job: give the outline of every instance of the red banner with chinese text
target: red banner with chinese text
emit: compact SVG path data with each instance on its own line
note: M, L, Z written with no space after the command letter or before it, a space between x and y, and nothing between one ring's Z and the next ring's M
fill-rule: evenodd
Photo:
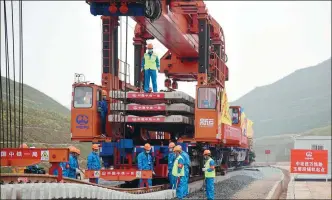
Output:
M326 150L314 150L296 149L292 149L291 152L291 166L290 172L292 173L305 174L327 174L328 172L328 151Z

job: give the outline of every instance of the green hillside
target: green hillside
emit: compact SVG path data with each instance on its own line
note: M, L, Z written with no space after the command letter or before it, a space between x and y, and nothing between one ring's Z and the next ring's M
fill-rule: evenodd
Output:
M255 137L270 136L276 135L303 132L312 129L331 125L331 58L314 66L298 70L291 74L272 84L256 88L239 99L231 103L231 105L239 105L243 106L247 114L254 122Z
M24 84L23 90L23 94L24 102L23 100L24 111L23 116L24 126L24 141L28 142L49 143L62 143L70 141L70 111L66 108L48 96L29 86ZM14 82L11 80L9 80L11 92L12 119L13 119L14 113L13 107L14 103L13 90L14 92ZM3 88L2 88L4 104L4 107L6 107L6 78L1 77L2 84ZM16 88L16 108L17 122L18 120L18 116L19 86L17 82L15 86ZM6 116L4 119L6 125Z
M70 137L70 110L65 107L50 97L43 93L25 84L23 85L24 95L23 107L24 105L24 116L23 114L24 126L23 141L26 142L29 146L42 147L68 147L70 144L80 148L81 152L80 162L82 167L84 168L87 155L90 151L90 143L83 143L71 142ZM5 87L6 89L6 78L1 77L3 93L3 98L4 102L2 102L5 108L7 103L5 98L6 94ZM11 92L12 118L14 113L13 108L14 103L13 98L13 91L14 81L9 80L12 93ZM18 108L18 83L16 83L16 105ZM18 122L18 110L16 110L17 120ZM6 125L6 115L4 118L4 122ZM5 138L6 140L6 133Z

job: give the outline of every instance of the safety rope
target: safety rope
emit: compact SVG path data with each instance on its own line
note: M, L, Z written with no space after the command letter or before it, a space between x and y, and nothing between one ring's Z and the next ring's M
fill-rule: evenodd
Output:
M14 143L14 147L16 147L17 146L16 141L17 136L16 133L17 128L16 125L16 81L15 74L16 76L15 63L15 32L13 27L12 29L12 37L13 49L12 47L13 53L13 75L14 73L13 80L14 82L13 87L14 93L13 97L14 103L13 102L14 126L14 139L15 137ZM11 0L11 19L12 27L14 24L14 19L13 4L13 0Z
M3 99L3 95L2 88L3 88L2 84L3 80L2 75L2 59L1 61L2 55L2 49L0 46L0 79L1 77L0 86L0 97L1 101L0 108L0 119L1 123L0 136L2 140L2 146L0 147L4 147L5 141L5 137L4 120L4 111L3 104L4 100ZM1 3L0 6L0 42L2 42L2 14Z
M23 142L23 85L23 37L22 14L22 0L19 3L19 36L20 44L19 48L20 56L19 60L20 62L20 76L19 85L21 94L19 94L19 106L18 110L19 118L19 123L18 125L19 129L17 132L17 119L16 96L16 78L15 39L14 16L14 1L12 0L10 2L11 19L7 19L7 2L3 0L3 15L4 23L2 23L2 13L0 8L0 25L4 24L4 35L5 51L4 55L5 67L5 75L3 79L2 74L2 66L0 66L0 74L1 78L0 87L0 96L1 100L0 109L1 124L0 135L2 139L2 148L14 148ZM12 43L12 58L10 58L9 49L9 34L11 31ZM0 48L0 62L2 65L2 53ZM0 32L0 36L1 42L3 38ZM10 27L8 22L11 22L11 27ZM11 76L13 77L13 81L11 80ZM11 70L11 63L12 65L12 73Z

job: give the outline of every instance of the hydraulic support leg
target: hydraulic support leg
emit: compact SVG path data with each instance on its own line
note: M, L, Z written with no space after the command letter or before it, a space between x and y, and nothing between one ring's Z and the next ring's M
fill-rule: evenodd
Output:
M208 21L206 17L200 17L198 18L199 26L199 47L198 74L198 85L205 85L207 82L207 75L209 67L209 55L210 37L210 33Z
M119 17L108 17L102 16L102 45L103 43L102 50L103 51L102 58L103 56L102 63L102 87L107 93L107 101L110 102L109 93L112 90L119 90L119 79L118 75L119 75L118 47L118 35ZM114 136L110 135L115 127L111 127L111 123L106 123L106 136Z

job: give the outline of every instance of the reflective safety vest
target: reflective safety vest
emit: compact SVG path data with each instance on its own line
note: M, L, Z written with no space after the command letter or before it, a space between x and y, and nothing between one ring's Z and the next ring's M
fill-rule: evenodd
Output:
M184 168L183 166L181 170L179 174L178 172L178 162L181 157L183 159L181 155L179 155L175 160L174 162L172 171L172 175L176 177L179 176L184 176L185 172L184 174Z
M209 172L206 170L208 169L210 168L210 161L214 160L211 158L209 158L206 162L204 166L205 168L206 169L205 174L205 178L214 178L215 176L215 168L213 171Z
M158 56L153 53L150 58L150 55L147 53L144 54L144 60L145 58L144 63L145 63L144 70L150 69L153 70L157 70L156 61L157 57Z

